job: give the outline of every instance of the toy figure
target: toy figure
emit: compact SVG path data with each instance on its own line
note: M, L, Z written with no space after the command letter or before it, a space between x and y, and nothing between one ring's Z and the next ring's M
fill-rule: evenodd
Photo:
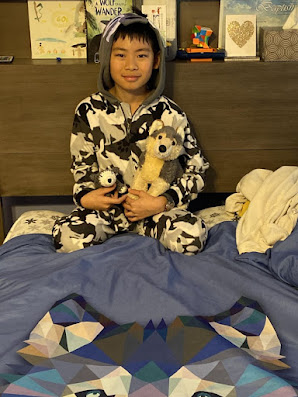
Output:
M210 28L206 27L203 27L199 25L195 25L192 30L192 38L193 44L197 46L198 47L207 49L209 47L208 43L209 39L213 32Z

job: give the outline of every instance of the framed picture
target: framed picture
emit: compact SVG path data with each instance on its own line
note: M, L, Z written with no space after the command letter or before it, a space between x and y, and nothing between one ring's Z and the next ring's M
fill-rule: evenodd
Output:
M221 48L225 48L226 22L226 15L256 15L256 31L257 53L259 46L259 29L262 27L283 27L290 15L298 5L298 0L250 0L246 1L238 0L220 0L219 27L218 46Z
M256 15L226 15L225 48L227 57L256 57Z

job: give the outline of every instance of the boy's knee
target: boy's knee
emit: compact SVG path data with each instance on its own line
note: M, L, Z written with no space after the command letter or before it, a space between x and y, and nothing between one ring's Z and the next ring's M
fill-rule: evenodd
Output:
M182 253L189 256L195 255L203 250L207 239L208 233L207 227L201 218L197 217L192 214L186 214L188 215L174 220L170 228L166 229L163 238L163 244L172 251Z
M88 230L81 225L79 228L78 225L72 223L70 217L65 217L56 221L54 225L52 233L54 241L54 245L58 253L59 252L68 253L82 249L95 244L95 227L93 226L94 230L90 230L90 225Z
M68 224L65 218L55 222L52 233L56 250L58 252L68 253L84 248L82 240L80 234L72 230L69 223Z

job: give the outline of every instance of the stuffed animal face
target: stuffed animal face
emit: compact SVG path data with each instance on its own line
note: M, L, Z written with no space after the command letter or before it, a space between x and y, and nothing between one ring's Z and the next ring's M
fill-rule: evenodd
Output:
M163 126L163 127L154 131L148 138L147 146L146 148L148 153L149 153L153 156L166 161L173 160L179 157L181 153L183 146L183 141L181 136L173 127L167 126Z
M114 168L109 168L100 172L100 173L93 176L94 183L96 188L109 187L113 186L116 182L116 188L117 192L121 195L127 193L128 188L126 184L124 183L123 178L119 171L117 167L112 167Z
M115 172L107 169L107 170L102 171L98 176L98 182L101 188L102 187L110 187L116 183L117 178Z

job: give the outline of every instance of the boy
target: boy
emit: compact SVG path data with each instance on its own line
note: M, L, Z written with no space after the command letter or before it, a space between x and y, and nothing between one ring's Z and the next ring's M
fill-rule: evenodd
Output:
M165 64L164 45L158 32L145 17L131 13L117 16L106 26L101 41L99 54L100 60L100 69L98 82L99 92L83 100L77 107L71 137L72 171L74 178L74 201L77 207L71 214L56 221L53 230L55 245L59 252L69 252L100 243L119 232L130 231L157 239L168 249L189 255L195 254L203 249L207 236L207 230L202 220L185 209L189 203L204 187L204 174L209 165L202 155L190 130L187 118L178 106L162 94L165 77ZM158 197L154 197L142 191L129 189L138 199L134 200L126 195L119 197L117 192L112 193L115 187L95 189L93 178L96 173L112 166L119 168L126 185L131 185L151 124L155 119L160 119L167 125L183 128L185 134L184 141L184 153L180 158L184 171L183 176L173 183L166 193Z

